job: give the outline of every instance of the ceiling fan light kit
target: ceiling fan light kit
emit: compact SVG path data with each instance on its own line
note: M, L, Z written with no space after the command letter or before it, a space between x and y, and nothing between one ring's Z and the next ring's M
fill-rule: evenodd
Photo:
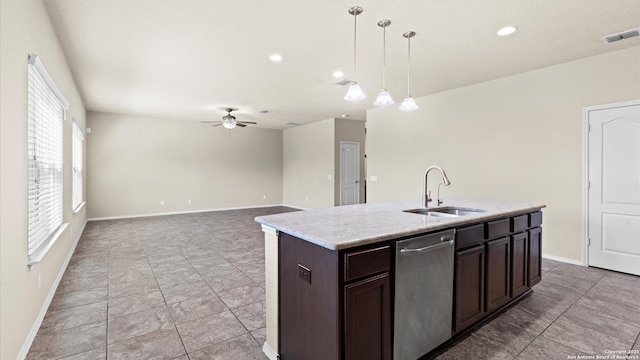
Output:
M238 109L231 108L225 108L227 115L223 116L221 121L203 121L200 123L213 123L213 127L222 125L225 128L229 130L234 129L236 126L241 127L246 127L249 123L254 125L258 123L254 122L248 121L237 121L236 117L230 113Z
M235 116L230 115L230 111L229 114L223 117L223 121L222 124L225 128L230 130L236 127L236 120Z

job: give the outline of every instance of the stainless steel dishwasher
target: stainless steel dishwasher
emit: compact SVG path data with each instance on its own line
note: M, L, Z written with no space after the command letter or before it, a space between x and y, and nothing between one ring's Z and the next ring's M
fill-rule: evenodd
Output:
M394 317L394 360L415 360L440 345L451 337L452 325L454 245L455 230L452 229L396 242L395 306Z

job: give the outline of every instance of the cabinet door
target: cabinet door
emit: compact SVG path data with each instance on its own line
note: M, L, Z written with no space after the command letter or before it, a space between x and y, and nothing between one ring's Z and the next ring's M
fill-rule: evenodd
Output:
M454 307L454 332L458 333L481 319L485 315L484 307L485 251L484 244L465 250L455 252L455 272Z
M527 256L528 232L523 232L513 235L511 238L511 296L514 298L522 294L528 290L527 263Z
M376 360L391 359L391 327L390 282L388 272L380 275L345 286L344 300L345 304L344 312L345 360L367 359Z
M503 237L486 243L486 311L491 312L508 303L510 299L510 237Z
M537 227L529 230L528 262L528 286L532 287L537 284L541 281L541 227Z

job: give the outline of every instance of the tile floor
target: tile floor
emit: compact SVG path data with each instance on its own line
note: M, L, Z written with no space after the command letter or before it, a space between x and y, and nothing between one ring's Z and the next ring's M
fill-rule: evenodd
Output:
M266 208L119 220L89 222L64 275L27 358L36 359L266 359L260 350L265 337L263 233L253 217L294 210L282 207ZM544 280L535 287L533 294L440 354L437 359L567 359L567 355L603 354L603 350L640 350L640 278L593 268L587 268L543 260Z

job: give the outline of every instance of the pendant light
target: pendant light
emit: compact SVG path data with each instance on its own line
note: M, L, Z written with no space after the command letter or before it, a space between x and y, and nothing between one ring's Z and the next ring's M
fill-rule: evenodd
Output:
M357 16L363 12L362 8L358 6L354 6L349 9L348 13L354 16L354 80L349 88L347 93L344 98L345 100L354 101L361 100L366 98L366 96L360 87L357 83L356 60L356 54L357 26Z
M411 52L410 41L412 37L416 35L416 32L410 31L403 34L403 38L404 37L408 39L408 59L407 82L407 91L408 95L404 99L402 103L399 108L400 110L407 111L411 111L415 110L419 108L415 101L411 95L410 86L410 79L411 57Z
M383 68L382 85L382 89L373 105L380 106L386 106L394 104L395 102L389 93L386 88L386 27L392 24L390 20L385 19L378 22L378 26L383 28Z

